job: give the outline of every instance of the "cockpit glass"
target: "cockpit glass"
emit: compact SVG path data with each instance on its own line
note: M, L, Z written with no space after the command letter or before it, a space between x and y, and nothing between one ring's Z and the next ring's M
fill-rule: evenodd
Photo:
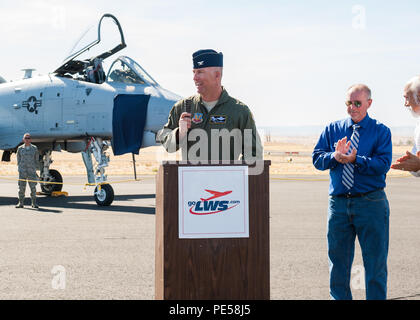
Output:
M63 60L67 61L77 56L77 60L85 60L99 55L110 50L121 43L121 34L118 28L116 21L111 17L104 16L100 21L100 24L93 25L85 30L70 50L69 55Z
M82 51L84 49L89 47L89 46L97 41L98 34L97 27L96 25L92 25L86 29L80 36L74 44L70 50L67 56L64 60L68 60L71 57L77 53Z
M109 71L107 82L112 83L112 82L130 84L145 84L145 81L130 68L127 64L120 60L117 60L111 67Z
M108 72L107 81L108 82L132 83L141 84L158 85L156 81L136 62L132 59L126 56L120 56L112 65Z
M139 75L149 83L155 85L157 84L155 80L137 63L133 60L131 60L133 68L134 68Z

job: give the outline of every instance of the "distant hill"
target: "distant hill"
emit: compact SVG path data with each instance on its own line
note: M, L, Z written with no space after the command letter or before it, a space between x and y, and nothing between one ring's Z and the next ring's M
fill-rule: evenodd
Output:
M266 126L258 127L258 130L266 135L279 136L299 137L314 136L319 136L325 126L319 126L313 125L315 126ZM393 136L412 137L414 133L414 126L400 126L398 127L391 127L391 131Z

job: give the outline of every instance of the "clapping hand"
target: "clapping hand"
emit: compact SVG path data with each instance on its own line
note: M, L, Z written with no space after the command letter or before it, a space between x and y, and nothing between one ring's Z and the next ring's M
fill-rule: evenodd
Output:
M357 151L354 147L352 151L348 156L347 153L350 149L351 141L347 141L347 137L344 137L337 142L336 147L334 154L334 158L339 162L343 164L348 163L352 163L354 162L356 158Z
M395 161L397 162L391 165L392 170L393 169L399 170L416 172L420 170L420 151L418 151L416 156L408 151L406 151L406 155L405 155Z

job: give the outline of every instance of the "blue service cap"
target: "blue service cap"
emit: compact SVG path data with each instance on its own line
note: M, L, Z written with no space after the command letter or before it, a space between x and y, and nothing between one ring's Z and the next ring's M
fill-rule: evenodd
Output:
M204 50L199 50L194 53L193 52L192 58L193 56L193 68L196 69L204 68L209 67L223 67L223 55L220 51L219 53L214 50L210 49L202 49Z

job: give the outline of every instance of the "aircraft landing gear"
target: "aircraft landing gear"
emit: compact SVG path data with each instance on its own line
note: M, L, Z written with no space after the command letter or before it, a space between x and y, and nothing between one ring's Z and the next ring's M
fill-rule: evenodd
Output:
M50 171L49 169L49 174L46 178L41 180L48 182L56 182L54 183L49 183L51 184L46 183L42 183L41 185L41 189L44 193L51 194L56 191L58 192L62 190L63 184L62 186L63 179L61 175L58 170L51 169ZM61 183L59 184L56 183Z
M108 206L113 202L114 196L114 192L112 187L108 184L104 184L100 185L97 185L95 189L94 196L96 203L101 206Z
M106 184L107 178L105 174L105 167L108 167L109 158L105 152L109 146L108 142L104 141L100 138L94 138L92 137L90 141L89 146L87 151L93 154L97 162L94 173L95 177L95 183L98 184L95 189L94 194L94 198L96 202L99 206L110 206L114 199L114 193L113 189L110 184Z
M62 176L58 171L53 169L49 169L50 164L52 163L51 154L51 150L45 152L42 156L42 161L41 159L42 164L41 169L40 180L44 182L54 182L52 183L41 183L41 191L49 195L56 191L61 191L63 186L62 184L63 180Z

